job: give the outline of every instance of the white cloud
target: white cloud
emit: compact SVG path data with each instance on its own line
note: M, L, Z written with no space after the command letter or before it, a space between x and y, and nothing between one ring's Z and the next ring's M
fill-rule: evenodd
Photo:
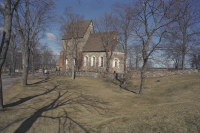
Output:
M56 40L56 36L52 33L47 33L46 35L49 41L50 40Z

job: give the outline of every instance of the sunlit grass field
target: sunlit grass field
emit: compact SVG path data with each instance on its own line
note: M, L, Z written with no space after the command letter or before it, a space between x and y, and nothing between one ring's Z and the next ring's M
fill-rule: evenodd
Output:
M28 80L28 87L22 87L19 79L14 86L3 92L4 102L4 111L0 111L0 132L5 133L59 133L69 132L70 133L95 132L102 133L121 133L144 132L152 133L159 132L200 132L200 73L188 74L156 78L147 78L145 83L144 94L138 94L139 91L140 79L129 80L126 85L121 85L121 82L115 79L110 79L83 77L78 77L72 81L70 76L50 76L44 79L37 78Z

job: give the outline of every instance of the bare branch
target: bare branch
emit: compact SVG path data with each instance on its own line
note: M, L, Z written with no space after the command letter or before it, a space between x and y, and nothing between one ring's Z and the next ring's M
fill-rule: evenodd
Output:
M18 4L20 0L15 0L15 1L11 10L12 14L15 8L16 9Z
M4 10L0 4L0 12L4 17Z

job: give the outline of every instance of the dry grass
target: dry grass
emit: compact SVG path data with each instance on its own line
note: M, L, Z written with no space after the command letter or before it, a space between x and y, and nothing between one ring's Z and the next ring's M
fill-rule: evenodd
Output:
M20 80L18 80L14 86L4 92L4 100L5 110L0 112L0 132L5 133L9 133L13 132L17 133L21 132L36 133L77 132L98 132L102 133L149 132L200 132L200 95L200 73L195 74L185 75L180 75L158 78L150 78L146 79L144 94L140 95L136 93L139 91L140 79L135 79L131 81L128 81L127 85L120 85L119 80L105 79L99 79L82 77L78 77L73 82L70 77L62 76L54 76L44 79L39 79L37 78L28 80L29 85L26 87L21 87Z

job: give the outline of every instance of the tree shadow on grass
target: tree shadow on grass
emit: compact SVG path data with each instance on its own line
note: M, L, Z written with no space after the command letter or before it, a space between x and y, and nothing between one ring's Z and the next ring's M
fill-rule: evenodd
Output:
M22 121L28 117L23 117L25 118L20 118L10 123L5 127L3 128L4 127L1 128L0 126L0 132L9 127L16 123L20 122L21 121Z
M35 85L48 82L53 80L58 76L52 76L51 79L48 75L46 78L40 81L30 84L28 84L28 86L31 85Z
M116 82L118 83L114 82L114 80L112 80L112 83L120 87L120 89L123 89L127 91L131 92L135 94L138 94L136 92L131 90L126 87L123 87L123 81L119 80L120 79L115 79L115 81L118 81ZM133 87L135 87L134 85ZM126 82L126 84L127 84L127 83Z
M132 91L127 88L128 87L122 87L120 84L120 88L133 93L136 94L138 94L134 91Z
M45 95L55 90L59 85L55 85L53 89L49 90L48 90L45 92L44 93L32 96L24 97L26 98L21 98L20 100L13 103L8 104L4 105L4 108L9 107L11 107L19 105L34 98L40 96Z
M8 124L7 126L1 127L0 132L7 129L15 124L20 122L23 121L20 125L15 131L15 133L20 133L29 131L32 127L34 123L39 119L37 118L45 118L55 120L59 121L58 122L58 132L77 132L82 131L87 133L92 130L90 127L79 122L73 118L69 116L69 114L66 109L69 109L65 106L76 106L83 108L88 111L92 113L96 112L101 115L107 114L108 109L106 105L109 103L104 101L103 100L93 96L88 95L84 95L77 91L76 92L69 95L66 94L68 94L68 90L72 88L74 89L74 86L70 88L69 86L65 88L58 88L59 85L63 83L57 81L57 85L55 85L52 89L40 94L23 98L20 100L16 102L9 104L5 105L5 107L11 107L22 104L23 103L32 99L35 103L34 98L47 94L53 91L58 93L58 95L52 102L45 106L43 106L38 109L30 116L22 118L17 119L19 120L14 120L13 122ZM47 116L45 113L49 112L47 111L52 111L57 109L58 107L59 109L59 113L55 118L55 115L51 116ZM41 101L43 104L46 99L47 98L43 99L40 99L40 101L37 101L37 103ZM73 108L74 112L76 111L76 108ZM30 107L25 107L28 108L32 108Z
M107 102L105 102L95 97L88 96L80 94L79 96L73 97L74 93L65 97L64 99L64 97L68 92L68 90L63 93L62 95L60 91L59 90L57 98L54 100L49 104L43 107L38 110L32 115L28 118L16 129L14 133L23 133L28 131L32 126L37 119L41 117L58 120L59 125L58 128L58 132L64 132L67 130L70 132L77 132L81 130L87 133L89 133L89 130L91 131L92 129L86 129L86 127L79 123L69 116L67 112L64 107L64 106L69 105L77 105L77 104L84 108L88 110L91 110L91 108L96 111L100 114L107 111L107 108L101 106L107 104ZM58 108L61 107L63 111L60 112L61 116L54 117L42 115L44 113L48 111L53 110ZM64 119L64 122L61 122L61 119ZM68 125L67 123L68 121Z

